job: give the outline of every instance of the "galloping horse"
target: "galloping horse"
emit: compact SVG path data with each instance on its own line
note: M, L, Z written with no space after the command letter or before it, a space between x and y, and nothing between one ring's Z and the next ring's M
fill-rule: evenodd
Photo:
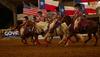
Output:
M43 22L41 21L37 23L37 22L32 22L30 21L28 22L29 23L28 26L20 26L19 24L18 26L16 27L20 33L20 35L22 39L22 41L24 44L27 44L27 40L30 36L33 43L33 44L35 43L36 45L40 45L40 43L38 37L40 35L44 36L47 32L49 28L51 28L53 26L54 22L50 24L48 22ZM53 36L59 35L62 39L63 35L65 32L66 31L66 24L64 23L61 26L59 26L59 28L55 29L55 32L53 34L52 33L50 37L52 38L50 39L51 42L51 39L53 38ZM34 36L34 39L33 39ZM34 39L36 39L34 40Z
M26 26L17 25L15 29L16 29L20 32L21 42L25 44L27 44L27 40L30 36L31 38L32 43L33 41L33 39L34 33L32 29L34 24L32 23L34 22L28 21L28 25Z
M65 17L64 20L66 22L66 24L68 24L69 25L69 33L70 33L69 36L67 37L65 42L67 46L69 40L72 40L70 39L72 36L75 36L78 41L77 37L76 37L76 34L80 33L79 34L88 34L88 37L90 37L84 42L87 43L90 39L92 39L92 35L95 37L95 44L94 45L96 45L97 44L98 38L96 34L98 30L98 23L96 21L93 21L93 20L88 20L88 19L81 19L80 22L78 23L78 27L76 29L74 29L74 22L76 21L72 19L68 16ZM69 20L70 19L70 20ZM70 25L69 24L70 24Z
M59 33L58 31L56 36L61 36L62 38L63 39L66 35L67 37L69 30L68 32L68 27L62 17L61 19L61 16L57 16L55 20L51 23L49 28L45 36L44 37L46 44L49 45L47 44L51 42L51 40L48 40L48 36L49 37L53 35L55 35L55 30L57 30L58 28Z
M52 28L54 24L54 20L50 25L48 22L39 22L35 24L33 29L34 31L35 43L36 41L38 45L39 44L40 44L38 39L38 35L42 35L44 37L47 33L49 28ZM66 30L67 25L64 23L62 24L60 24L62 25L57 28L53 30L55 31L49 36L49 43L50 43L54 36L60 36L61 40L63 36L67 31L67 28ZM39 42L37 42L37 41L38 41Z

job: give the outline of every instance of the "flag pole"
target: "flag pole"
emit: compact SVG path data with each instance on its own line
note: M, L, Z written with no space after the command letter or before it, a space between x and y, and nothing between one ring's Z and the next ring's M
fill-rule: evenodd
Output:
M40 8L39 4L40 0L38 0L38 10Z

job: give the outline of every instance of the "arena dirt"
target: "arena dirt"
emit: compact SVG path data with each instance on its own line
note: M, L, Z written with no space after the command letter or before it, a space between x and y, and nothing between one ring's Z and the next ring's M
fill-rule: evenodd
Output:
M66 47L62 46L64 45L62 44L59 46L57 46L57 44L59 40L60 39L54 39L50 45L48 47L43 44L46 43L42 40L40 40L41 44L40 46L36 46L32 45L32 44L29 40L29 44L27 45L23 45L20 41L19 39L13 40L15 39L10 39L6 40L4 39L0 39L0 57L100 57L100 44L98 44L99 45L95 47L93 46L91 45L93 44L88 44L84 46L83 47L82 43L71 43L70 46ZM99 42L100 43L100 39Z

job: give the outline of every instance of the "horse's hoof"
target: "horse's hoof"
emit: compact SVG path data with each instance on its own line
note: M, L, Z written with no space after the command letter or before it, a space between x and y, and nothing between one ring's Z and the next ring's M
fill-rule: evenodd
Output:
M28 43L23 43L24 45L28 45Z
M58 46L63 42L60 42L56 45Z
M47 43L48 43L50 42L45 39L44 41Z
M47 43L51 44L51 41L47 41Z
M65 43L65 47L67 47L69 44L70 43Z
M57 46L61 45L59 44L58 42Z
M47 48L49 44L50 43L46 42L44 44Z
M47 42L45 46L48 47L49 46Z
M48 40L44 39L45 42Z
M68 45L63 46L66 47L68 47Z
M86 46L86 43L84 42L83 41L82 46Z
M37 45L35 46L42 45L38 42L34 42L34 45Z

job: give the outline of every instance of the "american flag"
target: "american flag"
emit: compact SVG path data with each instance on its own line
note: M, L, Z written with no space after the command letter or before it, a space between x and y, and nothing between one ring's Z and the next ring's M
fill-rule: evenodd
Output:
M23 10L23 14L28 15L37 15L38 9L38 7L31 6L33 5L30 3L26 4L28 3L23 2L23 6L24 6Z
M41 9L37 9L39 8L37 7L33 8L23 8L23 14L28 15L28 16L31 15L37 16L38 15L38 11L42 11L44 17L45 16L46 18L47 14L47 11L45 9L39 10Z
M80 2L84 4L86 11L88 14L88 15L91 14L96 14L96 9L93 9L93 7L89 5L88 6L88 2L91 4L92 3L96 1L97 0L76 0L76 3L77 2L81 3ZM45 0L45 8L46 10L42 10L43 14L46 15L46 11L47 10L56 11L55 10L55 8L58 6L55 6L59 4L57 2L56 4L57 1L54 3L54 1L50 2L52 0ZM37 8L27 7L29 8L25 7L23 9L23 13L27 15L37 15L38 10L39 12L38 6ZM74 7L69 6L65 6L65 14L69 15L73 15L74 11ZM94 4L94 6L95 6L95 5ZM74 0L74 1L75 1L75 0Z
M37 16L38 15L38 11L40 11L41 10L44 16L46 16L47 12L45 9L39 9L38 7L31 6L32 4L30 2L28 6L25 2L24 3L23 1L23 6L24 6L23 10L23 14L28 15L28 16L31 15Z
M37 6L36 8L23 8L23 14L28 15L32 15L36 16L38 11L38 10Z

